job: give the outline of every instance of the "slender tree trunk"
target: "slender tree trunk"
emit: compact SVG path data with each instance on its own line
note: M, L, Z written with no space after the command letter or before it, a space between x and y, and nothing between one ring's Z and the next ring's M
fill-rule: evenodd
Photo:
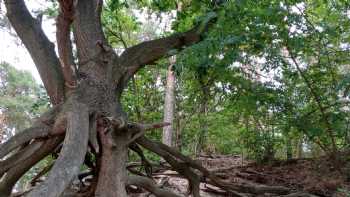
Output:
M179 152L182 148L182 132L184 129L186 124L186 120L184 118L183 113L184 113L182 109L181 111L181 95L176 93L180 90L181 86L180 81L177 81L176 83L175 90L176 94L175 99L175 107L176 105L175 112L176 110L175 119L176 124L175 129L175 146ZM190 115L186 116L188 117L192 116Z
M175 147L180 151L182 147L182 131L183 127L181 118L182 117L178 116L176 118L176 125L175 140Z
M297 158L302 158L303 156L303 140L304 139L300 138L297 143Z
M289 137L287 140L286 138L286 154L287 160L288 160L292 159L293 155L292 152L293 154L293 150L292 141Z
M175 97L175 75L173 69L174 64L176 60L176 57L171 57L170 60L170 64L167 71L166 87L165 91L164 112L164 122L170 123L170 125L163 128L163 132L162 141L165 144L169 146L173 146L174 142L173 141L174 130L173 132L174 118Z
M208 131L208 124L206 120L208 113L208 109L206 97L207 96L204 96L201 105L201 107L199 117L200 130L199 131L197 142L195 149L195 155L198 156L199 156L203 148L203 146L206 140L206 138ZM208 88L203 88L203 91L204 95L205 95L206 91L204 91Z
M287 127L285 131L287 133L286 138L286 156L287 160L289 160L293 158L293 152L292 139L290 135L291 127Z

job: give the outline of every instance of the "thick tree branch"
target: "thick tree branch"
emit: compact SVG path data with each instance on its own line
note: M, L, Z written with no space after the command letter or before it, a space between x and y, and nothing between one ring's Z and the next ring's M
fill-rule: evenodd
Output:
M95 113L93 113L90 118L89 122L89 143L91 147L92 147L94 152L98 153L100 152L99 147L97 136L97 114Z
M53 104L57 104L61 102L64 98L64 84L63 75L61 70L59 61L55 53L54 44L50 42L44 33L40 25L40 22L33 18L25 5L24 0L5 0L5 4L7 9L7 15L13 27L25 46L29 52L38 70L45 87L50 98Z
M292 193L287 195L283 195L280 197L318 197L315 195L303 192L295 192L297 193Z
M90 61L95 61L98 56L103 50L99 44L103 45L107 45L107 43L102 30L101 22L100 18L102 6L102 0L90 0L86 1L77 1L77 5L75 7L75 11L73 25L73 30L77 46L79 62L81 67ZM90 59L94 57L96 59Z
M171 52L176 50L179 51L198 42L202 40L202 36L208 29L208 27L216 17L216 14L210 13L206 21L190 30L186 32L173 35L167 37L144 42L126 49L120 57L120 63L127 66L127 73L125 77L123 77L124 85L128 81L130 77L134 74L141 68L146 65L151 64L163 57L174 55ZM115 72L117 77L120 68L115 67ZM118 77L113 78L118 80Z
M75 68L73 56L72 51L72 43L70 37L70 27L73 21L74 9L73 0L59 0L60 9L57 17L56 30L56 34L58 50L59 55L66 86L71 87L75 87L76 85L75 72Z
M69 185L74 178L79 172L81 165L83 164L87 148L89 133L89 123L88 110L86 106L82 104L78 103L74 103L72 111L68 112L67 119L67 130L66 135L62 149L59 156L50 172L47 180L43 184L36 188L28 194L28 197L53 197L60 196L65 190Z
M158 197L180 197L180 195L178 195L168 190L160 188L160 187L156 185L156 184L152 179L145 177L134 175L132 175L128 177L127 181L127 185L134 185L145 189L153 194Z

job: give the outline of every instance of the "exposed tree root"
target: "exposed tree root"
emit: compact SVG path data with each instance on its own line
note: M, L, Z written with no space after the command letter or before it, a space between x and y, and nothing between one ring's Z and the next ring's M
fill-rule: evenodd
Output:
M228 192L233 196L247 196L243 193L255 194L274 193L272 194L284 195L290 193L290 189L285 187L279 186L270 186L250 184L236 184L228 183L223 181L218 177L211 173L205 168L195 161L190 158L183 155L178 151L158 142L154 142L145 138L146 137L142 137L137 140L138 144L151 151L159 155L165 159L173 168L188 179L189 179L193 195L199 195L199 182L202 182L210 184L220 188ZM195 169L200 172L199 174L192 170Z
M64 142L61 152L53 167L48 176L47 180L28 194L28 197L53 197L60 196L79 172L80 168L83 163L87 149L88 138L89 134L89 126L88 111L86 106L82 104L78 103L74 103L72 112L69 112L67 118L68 120L66 136Z
M42 126L40 127L33 127L26 129L12 137L7 141L0 145L0 158L2 158L18 147L31 140L38 137L42 137L47 136L50 130L47 126Z
M7 141L1 144L0 145L0 159L4 157L16 148L28 142L33 139L38 138L42 138L46 137L50 134L51 128L55 121L55 119L61 109L61 105L57 105L45 113L39 118L35 122L32 127L26 129L18 133Z
M35 186L41 177L51 170L54 164L55 163L52 163L48 165L43 168L38 174L34 176L30 182L31 186Z
M157 196L179 197L179 195L156 184L152 179L152 164L148 161L139 145L155 153L165 159L175 171L190 181L188 191L193 197L200 197L200 184L205 183L209 185L204 189L219 194L237 197L245 197L270 193L277 195L289 197L303 196L308 197L315 197L306 193L290 193L291 189L279 186L270 186L246 183L242 184L226 182L212 172L203 167L199 162L164 144L152 141L143 136L145 131L166 126L167 123L145 125L133 123L126 124L113 118L99 117L93 114L89 116L88 108L82 104L75 103L72 111L65 113L64 121L67 120L66 136L57 160L53 163L53 167L48 167L33 179L33 186L38 178L50 170L47 180L31 190L26 196L30 197L79 196L114 196L114 193L105 193L104 188L116 187L115 183L108 185L109 173L123 173L120 169L126 169L137 175L127 176L120 176L118 188L133 185L146 190ZM1 152L4 156L16 148L28 142L34 140L20 149L6 159L0 162L0 175L5 174L0 183L0 197L6 197L10 196L12 188L19 178L37 162L57 148L62 137L50 136L50 127L33 131L34 127L25 135L19 135L12 141L2 144L7 149ZM126 152L122 148L129 148L137 153L141 159L141 166L145 167L146 174L137 171L121 163L111 164L105 162L104 157L113 158L118 161L116 151ZM71 183L78 175L85 191L79 194L70 189ZM89 171L79 176L79 168L84 164L89 167ZM92 176L93 178L85 179L90 183L85 185L83 176ZM119 150L116 146L116 142L125 144ZM126 138L120 138L126 131L131 135ZM101 125L98 120L107 120L107 125ZM99 162L95 162L90 159L92 153ZM52 137L47 140L39 139L33 140L39 137ZM51 119L51 124L56 123L61 121ZM119 165L118 170L114 169L115 165ZM89 141L91 149L87 151ZM220 188L220 190L215 191L215 187ZM113 142L109 140L114 138Z
M144 147L145 148L159 155L167 161L172 167L175 170L185 177L189 180L189 192L191 192L193 196L197 197L200 196L199 191L200 191L199 186L200 182L200 178L198 174L197 174L191 169L186 165L186 163L180 161L175 157L165 150L160 147L158 143L155 143L149 140L144 137L140 137L142 138L137 139L137 143Z
M133 143L129 145L129 148L138 154L138 155L141 159L141 163L144 168L145 168L145 173L146 171L147 176L151 176L152 172L152 165L147 159L144 155L142 149L135 143Z
M0 197L7 197L11 195L11 192L13 187L20 177L27 172L30 168L49 154L53 151L62 140L62 138L60 137L57 137L47 140L39 147L37 149L33 154L29 156L19 164L15 165L7 171L7 172L2 178L0 184Z
M133 175L131 176L129 176L127 180L127 185L134 185L145 189L150 192L156 196L161 197L181 197L181 196L174 193L169 190L163 189L156 185L156 184L152 179L145 177Z
M43 142L41 141L35 141L30 144L27 145L22 148L5 160L4 161L0 161L0 177L13 166L18 164L22 162L26 159L32 155L42 146Z
M318 196L314 195L308 193L300 192L295 192L297 193L293 193L286 195L281 196L283 197L316 197Z

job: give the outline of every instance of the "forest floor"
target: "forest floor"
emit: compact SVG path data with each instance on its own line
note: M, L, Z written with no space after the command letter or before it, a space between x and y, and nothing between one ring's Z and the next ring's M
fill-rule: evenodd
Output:
M295 159L287 161L277 161L264 165L242 160L241 156L230 156L216 155L214 156L203 156L197 159L208 169L227 182L234 184L264 185L269 186L283 186L291 189L292 193L301 192L306 193L310 196L333 197L350 197L350 180L346 174L350 172L338 171L333 168L330 161L324 158L316 159ZM170 189L177 193L186 196L187 190L187 180L178 176L176 172L169 170L163 170L154 174L153 178L161 185ZM201 184L201 196L207 197L232 196L213 186L205 184ZM280 196L266 193L254 194L249 196ZM144 193L136 196L149 196ZM293 196L307 196L303 194Z

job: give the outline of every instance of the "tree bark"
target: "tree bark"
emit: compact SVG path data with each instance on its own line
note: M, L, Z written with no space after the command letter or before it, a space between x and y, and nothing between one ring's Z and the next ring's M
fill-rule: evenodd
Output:
M87 147L89 131L88 123L89 124L87 107L85 105L78 103L72 103L74 104L72 112L69 112L68 115L67 132L60 155L56 161L46 181L38 187L28 194L28 197L54 197L62 195L62 194L72 181L79 172L82 164L84 160Z
M164 111L164 122L170 123L170 125L163 128L162 142L165 144L169 146L173 146L174 142L173 141L174 132L173 131L174 121L174 117L175 97L175 75L173 70L174 64L176 60L176 56L169 58L170 65L168 66L166 84L165 92Z
M13 187L20 177L45 156L51 153L59 154L45 182L34 188L28 195L37 197L46 196L61 196L71 185L72 180L80 171L81 166L85 163L89 168L93 177L93 181L86 196L117 197L127 197L125 186L128 180L126 167L129 147L133 142L143 135L145 130L167 126L167 124L140 125L127 123L126 115L122 109L120 101L121 94L131 77L144 66L152 63L163 57L170 56L170 52L174 50L181 50L185 47L200 42L210 20L186 32L159 39L144 42L126 49L122 55L118 56L106 41L102 28L101 22L102 0L68 1L59 1L61 8L57 23L57 34L61 63L55 53L54 46L44 34L39 21L33 18L22 0L5 0L8 16L12 25L31 55L42 79L52 104L60 106L53 114L43 118L23 135L19 135L1 145L0 160L12 151L16 153L0 164L6 167L6 174L0 177L0 197L9 197ZM175 160L169 160L175 166L186 173L193 187L194 195L198 196L199 177L189 169L185 169L183 163L179 166ZM72 42L69 35L70 28L72 28L77 49L77 69L70 69L70 64L74 64L72 53ZM146 180L142 179L141 184L155 193L167 194L165 190L156 187ZM87 162L85 156L93 154L95 159ZM9 161L16 160L13 166L8 165ZM174 106L170 110L172 115L171 122L173 122L173 116ZM65 133L64 144L60 145ZM170 103L174 104L174 95ZM16 151L19 146L24 148Z

